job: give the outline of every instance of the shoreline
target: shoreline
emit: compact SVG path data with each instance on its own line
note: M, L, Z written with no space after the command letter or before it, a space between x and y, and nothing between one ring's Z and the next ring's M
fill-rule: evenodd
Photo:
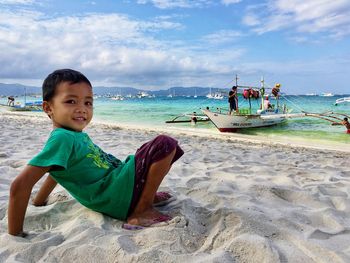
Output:
M241 144L247 143L261 145L273 145L282 147L297 148L304 148L318 150L332 151L350 153L350 144L335 142L326 142L322 140L314 140L281 136L274 136L273 139L258 135L250 135L238 133L222 133L216 130L211 130L202 128L180 127L175 127L171 126L167 127L155 127L148 125L119 124L98 120L92 120L89 126L101 126L114 129L135 130L143 132L151 132L171 134L175 136L195 136L205 138L217 139L222 141L227 140ZM24 112L0 112L0 117L4 116L7 117L32 118L37 118L43 121L49 121L48 117L42 113ZM349 140L350 142L350 135Z

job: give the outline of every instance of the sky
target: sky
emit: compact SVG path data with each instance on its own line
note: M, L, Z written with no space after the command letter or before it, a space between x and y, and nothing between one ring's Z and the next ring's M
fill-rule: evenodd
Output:
M189 87L194 86L228 89L233 84L236 74L240 85L260 86L260 78L264 78L266 86L272 86L276 83L281 83L282 91L289 94L298 94L331 92L335 94L350 94L350 0L143 0L103 0L99 1L71 0L0 0L0 82L39 86L47 75L56 69L63 68L72 68L80 71L88 77L94 86L106 86L131 87L148 90L166 89L175 86Z

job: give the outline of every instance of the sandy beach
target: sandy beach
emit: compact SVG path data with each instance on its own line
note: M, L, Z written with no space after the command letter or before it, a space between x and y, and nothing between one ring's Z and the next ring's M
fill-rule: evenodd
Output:
M163 130L130 128L94 123L86 131L95 143L108 152L123 160L143 143L151 139L160 132L175 137L185 152L184 156L174 165L159 189L169 191L178 199L159 210L174 217L170 222L136 231L130 231L120 228L123 222L87 209L70 197L64 189L57 186L45 207L28 206L24 228L30 234L25 238L7 235L7 209L11 182L31 158L40 151L47 139L51 128L49 119L10 113L0 113L0 262L350 262L350 149L336 150L340 147L313 147L296 142L274 143L246 137L206 134L200 136L180 130ZM37 191L41 180L32 191Z

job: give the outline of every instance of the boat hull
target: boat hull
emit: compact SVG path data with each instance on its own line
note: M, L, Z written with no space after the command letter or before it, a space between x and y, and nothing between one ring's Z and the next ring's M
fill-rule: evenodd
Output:
M343 98L337 99L335 103L335 105L342 103L346 103L346 102L350 103L350 97L345 97Z
M4 104L0 104L0 107L10 111L42 111L42 108L39 106L27 106L23 107L15 106L9 106Z
M254 128L271 126L285 122L287 118L286 114L282 114L274 113L264 115L260 114L233 115L224 114L216 112L212 112L208 110L201 110L212 122L219 130L221 132L235 132L240 129L247 128Z

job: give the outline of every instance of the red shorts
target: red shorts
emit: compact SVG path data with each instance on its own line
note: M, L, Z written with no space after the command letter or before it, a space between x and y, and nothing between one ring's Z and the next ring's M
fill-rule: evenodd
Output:
M136 151L135 158L135 174L133 194L132 200L129 208L128 215L132 213L136 206L139 200L146 182L149 168L152 164L163 159L169 155L176 148L176 152L172 162L173 163L179 159L184 153L182 149L178 145L177 141L169 136L164 135L160 135L152 140L144 144Z
M346 133L349 134L350 134L350 129L348 129Z

